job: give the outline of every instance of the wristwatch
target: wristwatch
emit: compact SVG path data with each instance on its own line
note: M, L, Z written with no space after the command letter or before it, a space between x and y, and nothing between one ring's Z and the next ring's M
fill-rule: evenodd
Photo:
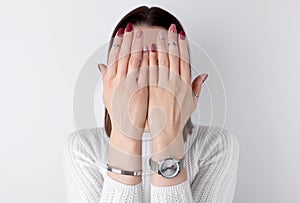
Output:
M181 159L176 159L169 157L168 157L163 160L158 162L153 161L151 157L149 160L149 163L151 170L156 172L166 178L173 178L177 176L185 165L184 162L184 157Z

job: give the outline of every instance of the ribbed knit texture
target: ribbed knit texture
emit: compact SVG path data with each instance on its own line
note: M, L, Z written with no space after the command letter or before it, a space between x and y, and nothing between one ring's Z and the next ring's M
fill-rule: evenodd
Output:
M99 128L85 129L77 131L68 136L65 146L65 161L64 163L68 197L68 201L73 203L124 202L134 203L147 202L151 202L155 203L162 202L185 202L189 203L193 202L208 203L227 203L232 202L234 195L237 178L238 161L239 153L239 145L236 137L220 127L196 126L192 134L188 136L185 145L185 163L187 168L188 178L185 182L176 185L164 187L155 186L151 184L150 168L148 164L148 160L151 156L151 143L148 139L143 141L143 169L145 173L142 177L142 182L136 185L127 185L117 181L108 176L106 172L106 165L109 140L105 132L104 128ZM144 134L144 137L149 138L149 134Z

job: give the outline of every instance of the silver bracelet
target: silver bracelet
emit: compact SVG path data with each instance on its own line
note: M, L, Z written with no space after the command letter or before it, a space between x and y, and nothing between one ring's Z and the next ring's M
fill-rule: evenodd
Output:
M106 166L107 164L107 169L108 171L123 175L137 176L141 176L142 174L142 170L136 171L128 171L116 168L114 168L110 166L109 165L107 161Z

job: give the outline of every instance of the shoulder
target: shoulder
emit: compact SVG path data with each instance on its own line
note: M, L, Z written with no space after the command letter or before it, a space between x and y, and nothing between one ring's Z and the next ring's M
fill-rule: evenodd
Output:
M109 140L105 131L103 127L99 127L97 128L93 128L81 129L73 132L69 134L66 138L64 145L64 151L65 157L69 159L73 157L79 157L79 156L91 159L94 161L98 161L102 162L104 161L106 157L107 147L107 143Z
M199 155L201 160L206 160L212 158L212 156L219 155L233 156L238 157L240 147L236 136L232 133L225 129L221 127L213 126L206 126L196 125L194 129L193 135L195 136L195 142L194 140L195 145L195 149Z
M235 135L224 128L215 126L195 126L195 133L197 137L199 144L204 144L209 146L210 145L217 142L224 142L224 144L232 144L237 145L239 144L237 139Z

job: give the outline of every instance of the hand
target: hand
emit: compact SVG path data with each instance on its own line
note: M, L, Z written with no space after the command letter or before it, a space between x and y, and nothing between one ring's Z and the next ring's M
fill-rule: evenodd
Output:
M113 41L108 60L108 68L102 64L98 64L103 76L104 90L103 96L104 104L107 109L111 119L112 125L112 131L110 137L110 143L108 155L108 162L110 166L121 169L133 171L142 169L141 158L140 156L142 151L141 144L141 136L143 132L146 120L148 104L148 53L142 52L143 38L141 30L137 30L134 34L132 31L132 25L128 24L126 28L126 32L121 28L116 35ZM141 182L141 177L130 177L110 172L107 172L109 176L118 181L127 184L133 185Z
M104 95L103 93L105 107L106 107L110 116L112 124L112 131L116 131L119 132L125 136L139 140L140 139L144 129L146 120L148 104L148 54L142 52L143 48L143 41L142 30L137 30L134 35L132 31L132 25L128 30L128 25L123 36L124 29L121 28L118 32L113 41L112 47L109 54L108 65L108 69L104 64L99 64L99 68L103 74L104 90Z
M183 138L182 133L184 126L194 110L196 109L198 98L194 94L200 95L202 84L208 75L206 74L199 75L191 84L188 45L187 41L183 32L178 35L174 24L172 24L167 32L161 31L157 38L157 47L153 43L149 55L149 99L148 118L150 133L153 139L153 152L157 152L162 150L166 153L163 157L167 155L167 153L171 153L178 158L183 156ZM163 150L169 147L170 150ZM175 148L178 152L173 152ZM172 142L172 147L169 146Z

